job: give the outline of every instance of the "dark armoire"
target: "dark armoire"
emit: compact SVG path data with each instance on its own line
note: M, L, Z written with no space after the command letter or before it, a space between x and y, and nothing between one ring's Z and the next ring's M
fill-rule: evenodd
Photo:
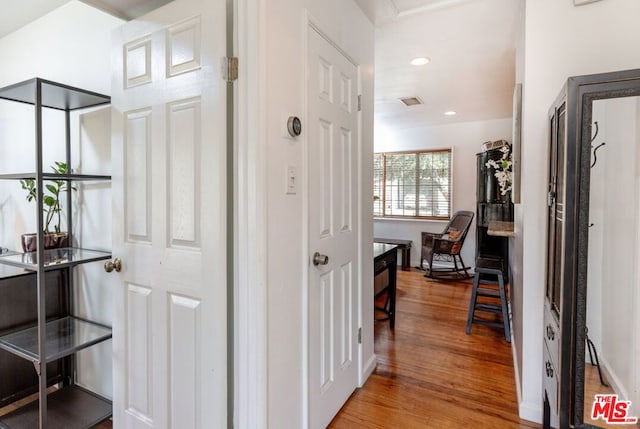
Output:
M489 160L499 161L503 154L499 147L482 152L477 154L477 190L476 194L477 200L476 233L476 257L497 258L504 258L504 262L508 260L508 241L503 237L491 236L487 234L488 226L491 221L513 221L513 205L510 198L510 191L505 195L501 194L500 187L493 167L487 166Z
M619 389L623 382L633 386L632 377L614 377L609 365L612 360L605 359L607 349L614 340L625 347L616 350L617 362L630 363L629 368L637 366L637 346L640 342L640 336L626 336L615 330L602 335L599 361L594 361L587 334L588 322L600 322L589 327L596 331L613 322L620 326L637 326L638 300L632 299L622 303L608 299L619 296L624 285L637 297L638 275L635 261L640 252L635 250L640 214L637 209L638 182L637 176L640 148L640 69L569 77L550 109L548 118L549 154L547 201L547 250L545 283L542 378L543 428L557 428L594 429L609 422L637 427L633 421L639 413L625 415L628 408L619 408L619 404L631 406L633 389ZM595 195L617 195L616 191L624 198L606 199L591 199ZM605 378L588 377L601 365ZM609 270L596 275L591 271L593 267ZM597 396L614 394L616 398L598 400ZM633 138L619 132L624 129L631 130ZM633 252L624 252L625 246L633 246ZM600 288L600 295L590 294ZM632 262L626 264L627 253ZM599 318L592 312L601 312Z

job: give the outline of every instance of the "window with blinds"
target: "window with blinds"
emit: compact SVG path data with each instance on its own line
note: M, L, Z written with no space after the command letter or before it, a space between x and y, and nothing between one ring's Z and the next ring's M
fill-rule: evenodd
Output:
M373 214L377 217L401 217L435 219L449 219L451 211L451 191L452 187L451 172L451 149L431 151L374 153L374 201Z

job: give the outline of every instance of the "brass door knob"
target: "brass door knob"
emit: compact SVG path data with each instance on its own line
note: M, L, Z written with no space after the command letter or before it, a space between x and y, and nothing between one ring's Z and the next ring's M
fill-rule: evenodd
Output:
M109 261L105 262L104 267L105 271L108 273L112 272L114 269L116 272L120 272L122 268L122 262L120 258L116 258L112 261Z

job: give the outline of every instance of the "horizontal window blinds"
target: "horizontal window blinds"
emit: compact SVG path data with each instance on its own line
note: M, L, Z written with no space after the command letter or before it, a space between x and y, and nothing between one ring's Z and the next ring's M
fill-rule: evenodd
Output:
M374 216L425 218L450 218L451 172L451 150L446 150L433 151L408 152L394 153L379 153L374 155Z

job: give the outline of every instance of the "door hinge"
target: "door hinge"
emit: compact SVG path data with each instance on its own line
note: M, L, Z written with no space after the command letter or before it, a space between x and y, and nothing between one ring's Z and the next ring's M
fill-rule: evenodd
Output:
M362 95L358 95L357 100L357 110L360 111L362 110Z
M222 60L222 78L227 82L232 82L238 79L238 57L224 57Z
M358 329L358 344L362 344L362 327L361 327L359 328Z

